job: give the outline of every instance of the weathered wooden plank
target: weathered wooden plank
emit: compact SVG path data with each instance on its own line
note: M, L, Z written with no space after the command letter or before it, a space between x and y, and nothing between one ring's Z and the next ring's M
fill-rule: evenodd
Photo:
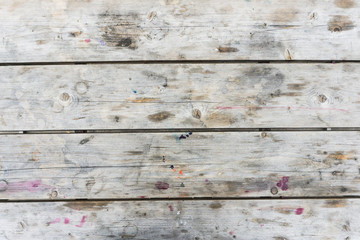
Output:
M337 196L360 195L359 172L359 154L360 136L359 132L287 132L231 133L157 133L117 134L9 135L0 137L1 174L0 185L0 199L34 199L115 198L222 197L298 196Z
M224 1L212 0L182 1L174 0L144 1L122 0L121 4L114 0L85 1L79 0L60 0L44 2L40 0L24 0L8 1L2 0L0 12L1 29L0 62L98 61L151 60L193 60L216 59L220 60L239 59L267 59L294 60L315 59L319 60L340 59L360 59L359 23L359 3L355 0L338 0L324 1L302 0L285 1L281 0L265 1L261 0L241 1L236 0Z
M0 203L0 236L4 239L198 239L244 239L267 240L310 239L356 239L360 234L360 226L359 219L356 213L360 211L360 200L330 199L332 200L262 200L240 201L149 201L127 202L81 202L11 203Z
M0 130L76 129L163 128L175 128L258 127L358 127L360 111L360 85L358 81L360 69L356 64L209 64L111 65L33 66L1 67Z

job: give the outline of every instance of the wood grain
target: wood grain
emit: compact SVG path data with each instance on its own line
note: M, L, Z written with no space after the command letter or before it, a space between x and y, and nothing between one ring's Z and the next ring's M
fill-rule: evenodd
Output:
M360 110L360 87L358 80L360 69L357 64L346 64L166 64L123 64L48 66L27 66L1 67L0 130L45 130L68 129L122 129L191 128L256 127L358 127Z
M84 202L69 202L65 203L57 202L35 203L0 203L0 236L4 239L195 239L199 240L208 239L243 239L266 240L309 239L358 239L360 224L356 213L360 211L360 200L328 199L330 200L285 200L217 201L172 201Z
M294 197L317 196L360 196L359 171L359 152L360 136L359 132L290 132L228 133L151 133L117 134L76 134L12 135L0 137L1 174L0 185L0 199L65 199L140 198L225 197L271 197L290 196Z
M143 1L124 0L120 2L113 0L83 1L79 0L56 0L51 1L31 0L23 0L9 1L1 0L0 19L2 27L0 34L0 62L47 62L70 61L115 61L138 60L259 60L345 60L360 60L359 21L359 4L354 0L333 0L329 1L297 0L289 1L277 0L265 1L261 0L225 1L212 0L182 1L175 0Z

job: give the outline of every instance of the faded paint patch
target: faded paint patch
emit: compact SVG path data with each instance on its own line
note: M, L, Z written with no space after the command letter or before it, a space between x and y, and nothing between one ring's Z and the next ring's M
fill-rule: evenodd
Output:
M53 187L48 185L42 184L42 180L25 181L17 182L9 182L5 180L1 180L0 183L0 191L3 192L5 191L10 192L18 192L25 191L32 192L32 193L46 190L53 189L55 188Z

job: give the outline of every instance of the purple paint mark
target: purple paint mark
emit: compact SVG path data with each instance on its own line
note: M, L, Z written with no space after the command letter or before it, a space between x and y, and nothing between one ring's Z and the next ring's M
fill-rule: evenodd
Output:
M85 39L85 43L86 42L88 43L92 41L89 39Z
M265 225L263 224L259 225L262 227Z
M277 187L282 188L280 189L284 191L288 190L288 186L287 184L289 180L289 177L282 177L282 181L281 179L276 185Z
M95 39L103 46L105 46L105 42L99 39Z
M69 218L65 218L64 221L65 224L69 224L70 223L70 219Z
M245 193L251 192L249 190L245 190Z
M208 178L207 180L206 178L205 182L209 182Z
M242 106L231 106L223 107L217 106L216 109L226 110L233 109L249 109L247 110L256 109L282 109L291 110L289 109L296 110L324 110L339 111L347 113L349 113L350 112L344 109L334 108L329 108L311 107L299 107L281 106L252 106L248 107Z
M27 181L15 182L10 183L3 181L0 184L0 189L4 189L4 191L16 192L25 191L34 192L41 191L49 189L53 189L54 187L48 185L42 184L42 181L40 180L35 180L31 181Z
M297 208L295 213L297 214L295 215L301 215L303 212L304 208Z
M86 217L88 216L83 216L79 225L76 225L76 227L81 227L85 224L86 220Z
M170 211L173 211L173 208L170 204L169 207Z
M60 218L56 218L56 219L48 223L48 225L58 223L60 222Z
M159 189L165 190L169 188L169 184L167 183L158 181L155 185L156 188Z

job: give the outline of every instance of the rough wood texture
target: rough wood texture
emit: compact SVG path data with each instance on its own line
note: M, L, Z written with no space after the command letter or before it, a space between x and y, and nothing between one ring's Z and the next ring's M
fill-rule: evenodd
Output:
M291 240L296 239L357 239L360 233L360 225L357 213L360 211L360 200L330 199L328 200L283 200L219 201L155 201L121 202L33 203L1 203L0 208L0 236L4 239L158 239L194 239L198 240L213 239Z
M76 129L153 128L186 128L251 127L358 127L360 111L360 87L358 80L360 68L355 64L204 64L114 65L25 66L1 67L0 130Z
M113 198L222 197L298 196L337 196L360 195L359 172L359 154L360 136L359 132L265 132L261 133L194 133L122 134L24 135L0 136L1 171L0 188L0 199L38 199Z
M212 0L182 1L176 0L142 1L124 0L120 1L110 0L84 1L80 0L58 0L54 1L24 0L9 1L1 0L0 19L2 26L0 34L0 62L43 62L66 61L181 60L219 59L217 60L242 59L314 60L345 59L360 60L359 25L359 3L355 0L333 0L329 1L295 0L290 1L278 0L265 1L261 0L236 0L224 1Z

